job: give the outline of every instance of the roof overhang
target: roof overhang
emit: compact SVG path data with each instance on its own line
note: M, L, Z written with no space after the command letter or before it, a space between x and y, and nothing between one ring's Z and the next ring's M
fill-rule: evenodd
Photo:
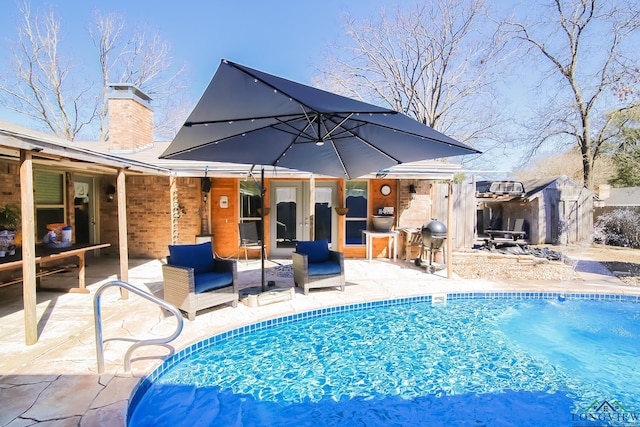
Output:
M171 171L165 168L92 150L78 146L72 142L42 133L30 130L5 122L0 122L0 158L19 161L21 150L32 152L34 161L38 164L46 164L71 170L91 171L102 173L113 173L122 169L143 174L164 175L170 175Z

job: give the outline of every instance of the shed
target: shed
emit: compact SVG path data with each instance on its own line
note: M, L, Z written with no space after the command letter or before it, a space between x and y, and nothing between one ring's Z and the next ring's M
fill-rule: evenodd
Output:
M487 190L493 188L504 189L506 186L490 185L483 181L476 188L478 235L483 235L486 229L512 229L516 219L524 219L526 238L530 244L565 244L591 240L593 233L593 203L594 193L566 175L556 177L522 181L522 191L497 194ZM520 190L518 185L512 185L508 188Z

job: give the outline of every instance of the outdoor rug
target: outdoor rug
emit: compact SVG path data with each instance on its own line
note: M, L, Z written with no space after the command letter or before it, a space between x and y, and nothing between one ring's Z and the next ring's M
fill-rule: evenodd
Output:
M267 272L271 275L273 275L279 277L288 278L292 278L293 276L293 268L292 264L284 264L282 265L278 265L274 267L267 269Z

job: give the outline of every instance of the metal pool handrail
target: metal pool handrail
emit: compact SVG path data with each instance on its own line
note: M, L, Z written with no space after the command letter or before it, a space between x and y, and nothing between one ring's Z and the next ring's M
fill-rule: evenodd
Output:
M171 312L177 319L177 328L174 333L165 338L160 338L136 341L127 351L124 358L124 363L125 371L130 371L131 365L131 356L134 350L142 346L149 345L164 345L178 337L183 328L184 321L181 313L176 307L155 296L132 285L126 282L118 280L114 280L102 285L96 292L94 296L94 317L96 341L96 349L98 373L102 374L104 371L104 359L102 327L100 303L102 292L109 287L116 286L126 289L154 303Z

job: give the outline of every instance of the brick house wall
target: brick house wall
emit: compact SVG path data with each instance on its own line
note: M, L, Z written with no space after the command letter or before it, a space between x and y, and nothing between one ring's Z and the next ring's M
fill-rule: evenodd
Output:
M125 182L126 190L128 255L133 258L164 258L168 253L168 245L172 244L172 231L173 211L170 190L170 178L165 176L127 176ZM178 200L179 205L177 223L177 244L194 244L196 235L200 234L200 223L201 195L199 178L177 178ZM102 242L111 243L111 247L102 250L105 254L118 255L118 232L117 201L111 202L100 202L100 234ZM109 185L114 185L116 177L102 177L100 187L104 189Z
M12 204L20 206L21 202L19 171L19 163L14 163L0 162L0 206L4 206L8 204Z

